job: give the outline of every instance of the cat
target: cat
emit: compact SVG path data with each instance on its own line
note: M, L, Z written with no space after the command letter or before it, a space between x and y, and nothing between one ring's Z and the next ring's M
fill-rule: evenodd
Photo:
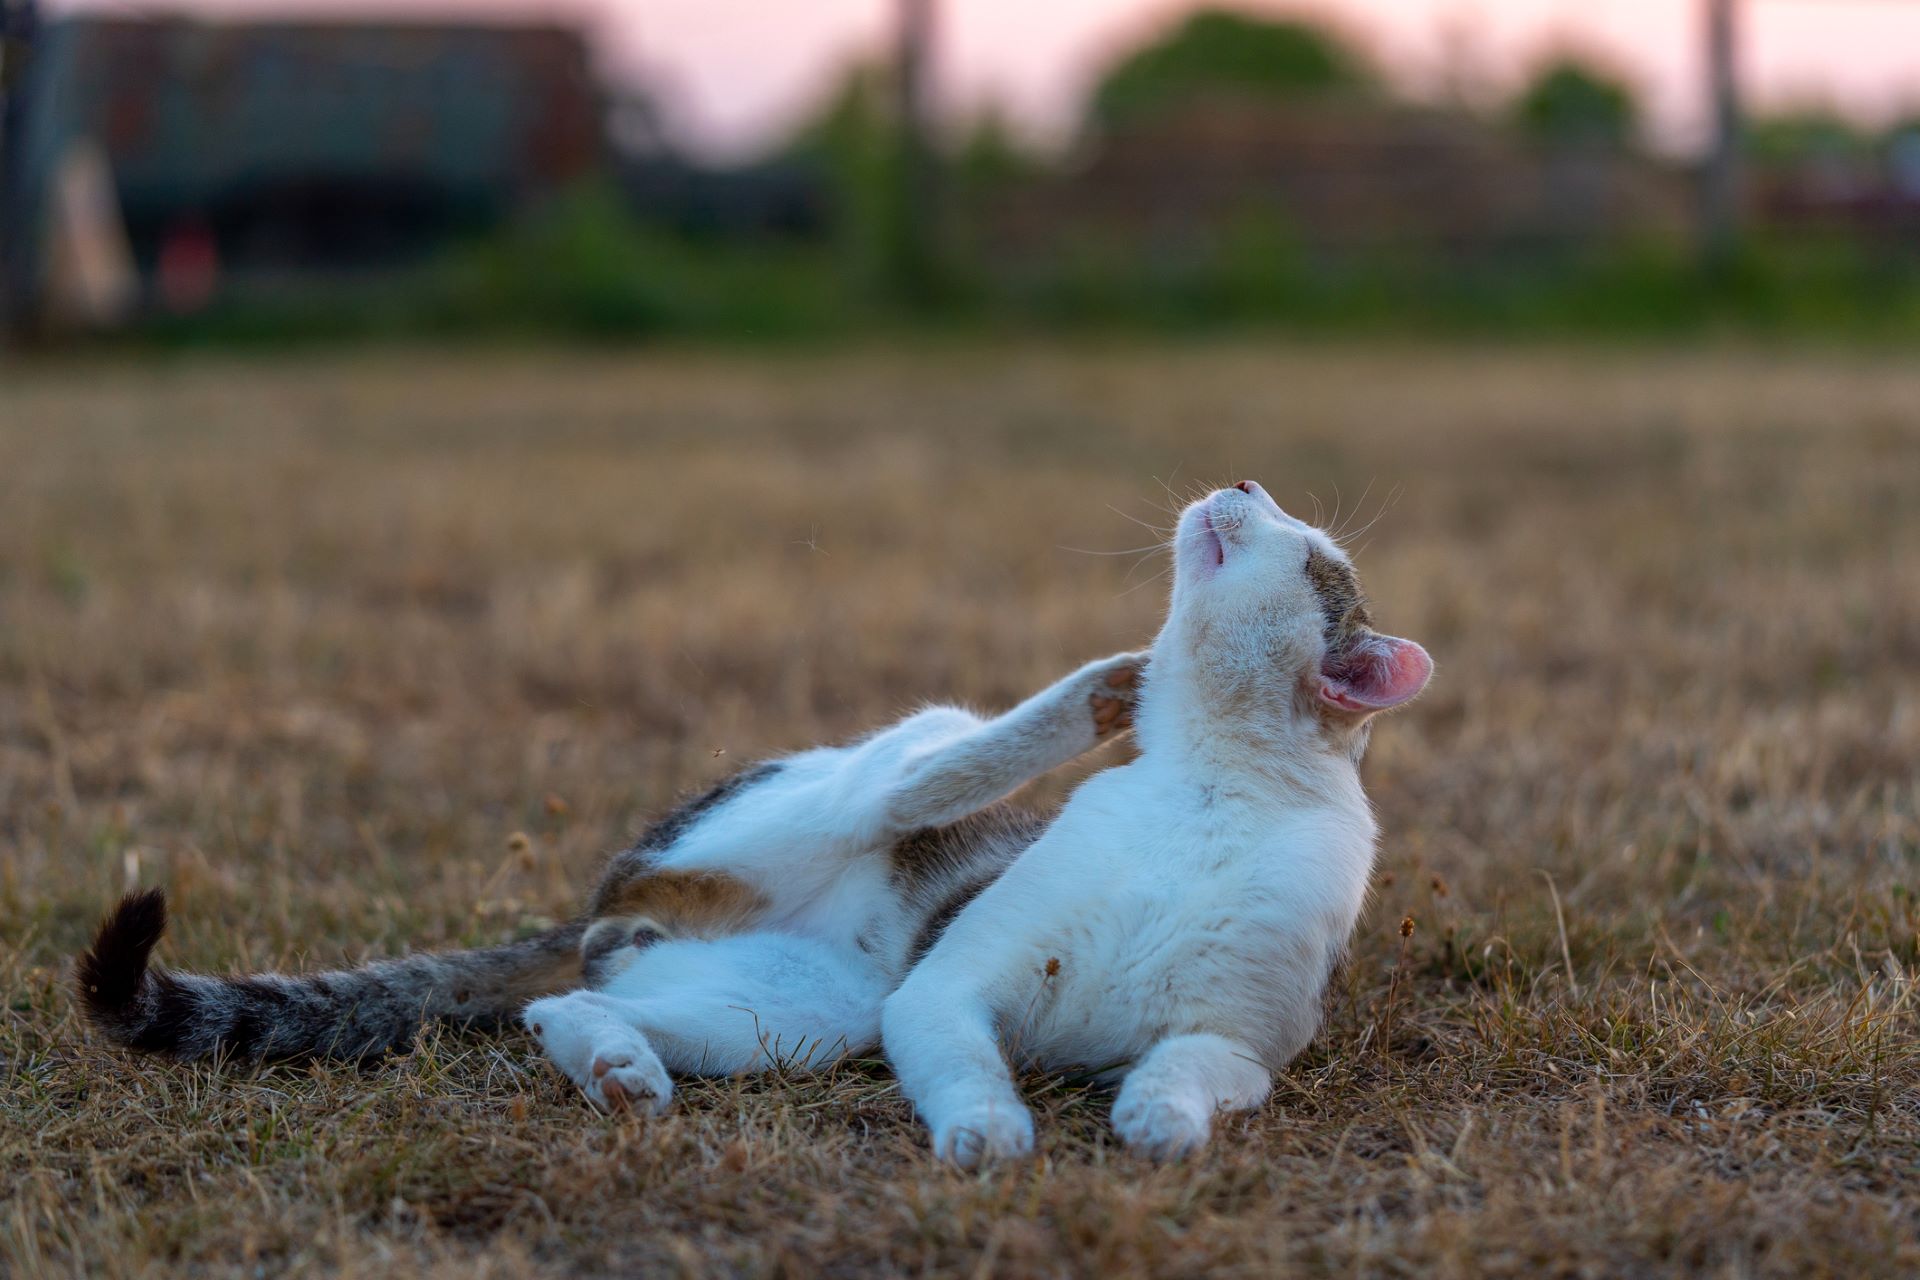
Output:
M843 1054L877 1048L880 1001L958 911L1044 828L1044 819L1000 802L1020 785L1129 730L1140 655L1120 654L1084 666L1001 716L986 719L952 706L929 707L850 746L815 749L749 768L667 815L606 865L583 916L531 937L493 948L412 955L341 971L228 977L168 972L148 963L166 924L166 899L158 889L128 896L106 920L74 971L78 1001L89 1020L122 1047L181 1058L272 1061L314 1057L360 1060L407 1049L428 1020L497 1027L522 1014L553 1060L602 1108L665 1106L672 1092L665 1064L684 1072L732 1073L781 1064L817 1066Z
M1433 663L1420 645L1376 632L1348 558L1329 536L1286 514L1256 483L1243 482L1187 506L1176 525L1171 607L1151 650L1134 714L1137 758L1083 782L1045 832L960 913L883 1004L883 1048L901 1086L930 1130L935 1153L963 1167L1027 1154L1035 1142L1032 1118L1016 1092L1008 1062L1049 1071L1078 1070L1119 1082L1111 1123L1127 1147L1159 1160L1186 1156L1205 1145L1216 1112L1254 1108L1268 1096L1272 1078L1317 1032L1327 980L1353 929L1368 889L1377 828L1357 770L1375 714L1406 703L1427 684Z
M406 1047L426 1018L497 1024L515 1013L596 1108L665 1108L674 1074L732 1074L778 1066L812 1068L884 1044L940 1155L965 1165L1030 1149L1031 1121L1012 1091L1005 1053L1046 1068L1092 1067L1123 1080L1114 1120L1125 1140L1152 1156L1176 1157L1204 1142L1214 1109L1258 1103L1274 1070L1312 1038L1326 976L1352 928L1369 874L1375 829L1355 770L1374 714L1413 697L1432 667L1420 646L1374 632L1350 564L1332 539L1287 515L1250 481L1189 506L1176 532L1173 605L1152 651L1094 661L992 720L952 707L931 707L852 745L804 752L748 769L670 815L609 863L581 919L498 949L413 956L328 975L225 978L170 974L147 967L165 917L157 892L128 898L106 923L76 972L83 1008L118 1043L188 1057L363 1057ZM1053 824L1004 804L1007 793L1139 724L1143 755L1082 785Z

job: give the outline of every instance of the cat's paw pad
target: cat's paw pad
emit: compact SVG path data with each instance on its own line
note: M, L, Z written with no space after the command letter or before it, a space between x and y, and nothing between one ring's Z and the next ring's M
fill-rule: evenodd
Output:
M1146 665L1147 654L1139 653L1117 655L1094 665L1089 672L1089 703L1096 738L1105 738L1131 729L1139 682Z
M1195 1153L1207 1144L1210 1136L1212 1117L1210 1110L1193 1103L1157 1096L1123 1096L1116 1105L1112 1116L1114 1128L1130 1150L1156 1161L1178 1160Z
M1031 1154L1034 1144L1034 1127L1030 1112L1016 1103L1000 1103L961 1109L946 1117L933 1129L933 1145L936 1156L963 1169L972 1169L986 1163L1021 1158Z
M660 1114L670 1102L672 1093L671 1081L664 1068L650 1050L640 1053L627 1050L606 1049L595 1053L590 1068L590 1078L584 1090L590 1102L604 1112L634 1111L649 1115Z

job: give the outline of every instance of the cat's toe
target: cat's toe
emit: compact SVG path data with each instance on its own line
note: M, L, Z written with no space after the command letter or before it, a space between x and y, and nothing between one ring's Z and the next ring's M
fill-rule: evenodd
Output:
M1116 1131L1131 1151L1156 1161L1164 1162L1185 1158L1205 1146L1210 1136L1212 1115L1207 1109L1187 1102L1161 1097L1121 1098L1114 1111L1113 1122Z
M643 1055L615 1051L596 1055L591 1066L591 1078L584 1088L588 1098L599 1109L606 1112L635 1111L645 1114L659 1114L670 1103L672 1092L671 1081L661 1064L649 1054Z
M1088 702L1096 737L1102 738L1131 729L1138 684L1145 667L1146 654L1123 654L1094 665L1089 684Z
M1031 1115L1023 1106L1000 1104L967 1109L948 1118L933 1130L935 1154L964 1170L997 1161L1022 1158L1032 1153L1034 1142L1034 1130Z

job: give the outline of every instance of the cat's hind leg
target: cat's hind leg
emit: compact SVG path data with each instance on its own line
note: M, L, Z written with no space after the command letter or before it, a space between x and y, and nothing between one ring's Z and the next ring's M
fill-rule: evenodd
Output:
M594 991L577 991L532 1002L522 1015L524 1024L540 1041L551 1062L584 1092L591 1103L602 1111L622 1110L630 1107L656 1114L671 1101L672 1085L664 1063L618 1003Z
M636 1099L616 1097L607 1084L631 1096L636 1085L657 1111L671 1094L665 1074L731 1075L771 1069L818 1069L849 1054L871 1050L879 1040L879 1012L887 985L871 962L814 939L758 932L723 939L664 941L640 948L604 989L534 1002L523 1015L557 1066L580 1086L594 1104L608 1110Z
M1256 1108L1269 1095L1271 1074L1252 1049L1216 1034L1190 1034L1164 1039L1143 1056L1126 1077L1116 1099L1112 1117L1116 1131L1130 1149L1156 1160L1178 1159L1199 1150L1208 1140L1215 1111Z

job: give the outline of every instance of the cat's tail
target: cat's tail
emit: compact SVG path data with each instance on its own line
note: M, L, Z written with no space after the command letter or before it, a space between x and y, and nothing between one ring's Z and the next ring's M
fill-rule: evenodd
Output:
M586 922L569 923L528 938L492 948L423 954L373 963L357 969L301 975L264 974L230 977L177 973L148 965L150 956L166 927L165 893L151 890L126 896L102 923L90 950L79 958L76 971L77 997L90 1022L127 1049L189 1059L220 1057L248 1061L324 1058L357 1060L408 1048L420 1027L435 1019L486 1026L504 1022L530 1000L579 983L579 943Z

